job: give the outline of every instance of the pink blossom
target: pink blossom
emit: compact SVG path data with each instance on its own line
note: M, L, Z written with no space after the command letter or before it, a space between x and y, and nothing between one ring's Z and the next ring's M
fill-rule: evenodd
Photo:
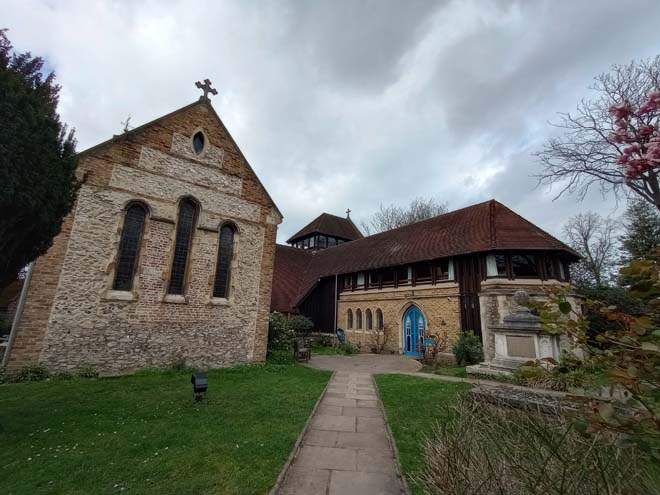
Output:
M641 136L645 137L649 137L650 136L654 133L656 129L654 125L648 124L641 124L639 128L639 132Z
M609 111L614 117L618 122L618 120L627 119L632 113L632 109L629 102L623 102L618 104L610 106Z
M641 106L639 110L639 114L642 115L653 112L660 109L660 91L656 91L649 93L647 101Z

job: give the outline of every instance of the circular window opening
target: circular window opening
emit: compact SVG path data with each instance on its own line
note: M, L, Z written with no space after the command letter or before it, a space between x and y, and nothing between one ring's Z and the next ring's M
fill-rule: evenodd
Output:
M196 154L198 154L198 155L203 151L205 142L204 134L201 131L196 133L193 137L193 148Z

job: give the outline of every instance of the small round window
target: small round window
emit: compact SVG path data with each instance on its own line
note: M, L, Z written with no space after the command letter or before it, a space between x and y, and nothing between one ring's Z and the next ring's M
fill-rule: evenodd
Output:
M199 155L203 150L204 148L205 143L205 139L204 134L200 131L193 136L193 148L195 153Z

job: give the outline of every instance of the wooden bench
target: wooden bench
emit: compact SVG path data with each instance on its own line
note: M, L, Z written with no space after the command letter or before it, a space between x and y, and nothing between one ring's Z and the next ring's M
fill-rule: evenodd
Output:
M310 343L303 338L296 338L294 341L294 359L298 361L304 361L308 363L311 358L311 347Z

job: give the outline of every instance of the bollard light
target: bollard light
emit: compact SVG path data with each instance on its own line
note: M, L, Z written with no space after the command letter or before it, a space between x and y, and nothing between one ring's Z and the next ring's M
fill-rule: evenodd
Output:
M193 389L195 401L199 401L203 400L207 390L208 386L208 377L207 373L203 372L194 372L191 378L191 382L193 386Z

